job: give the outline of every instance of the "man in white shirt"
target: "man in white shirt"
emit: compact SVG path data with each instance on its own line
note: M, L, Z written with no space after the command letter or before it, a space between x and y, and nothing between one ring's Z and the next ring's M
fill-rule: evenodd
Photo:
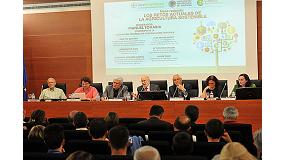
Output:
M48 84L48 88L47 88L43 90L42 91L39 97L39 99L65 99L67 98L62 89L58 88L55 87L56 83L56 80L53 78L48 78L47 82Z

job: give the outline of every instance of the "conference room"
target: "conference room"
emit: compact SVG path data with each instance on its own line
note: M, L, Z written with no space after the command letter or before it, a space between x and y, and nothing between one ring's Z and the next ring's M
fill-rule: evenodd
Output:
M201 132L210 119L217 119L224 122L223 112L226 107L235 107L238 111L238 123L250 126L250 136L253 141L254 133L260 131L262 127L262 29L261 17L262 1L252 0L218 1L202 0L192 0L188 1L178 0L144 0L140 1L122 0L45 0L39 1L23 0L23 65L24 69L23 98L24 121L29 123L34 111L41 110L45 112L46 125L68 123L68 115L73 111L83 112L88 118L87 130L92 120L102 120L110 112L114 112L119 116L120 124L128 128L131 136L142 136L146 145L151 145L151 133L143 133L128 127L135 123L149 118L151 108L155 105L163 106L164 111L161 120L174 124L178 116L185 114L185 108L190 105L198 106L199 110L199 118L195 123L201 125L200 130L196 132L198 143ZM243 138L238 139L236 135L245 136L241 130L230 130L229 126L225 125L233 141L240 142L253 155L257 157L258 148L245 144ZM31 144L27 139L32 126L24 125L24 159L30 158L32 152L44 152L47 150L34 150ZM158 151L163 160L170 155L174 158L173 151L166 152L158 147ZM210 155L203 155L195 149L195 143L193 156L200 156L210 160ZM147 141L146 135L150 136L150 141ZM203 131L202 139L206 138ZM220 154L221 149L215 153ZM64 158L70 155L71 151Z

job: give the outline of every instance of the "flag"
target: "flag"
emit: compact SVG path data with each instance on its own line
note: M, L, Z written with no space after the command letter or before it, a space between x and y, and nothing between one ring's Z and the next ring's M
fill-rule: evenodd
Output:
M26 88L27 82L27 76L25 64L23 61L23 100L26 101L28 100L27 92Z

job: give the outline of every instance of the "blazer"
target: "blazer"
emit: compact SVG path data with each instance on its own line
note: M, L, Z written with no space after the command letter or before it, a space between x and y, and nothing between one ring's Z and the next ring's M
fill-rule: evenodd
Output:
M128 92L128 87L124 85L121 85L120 89L119 87L118 96L116 97L114 97L114 93L113 86L111 85L110 85L106 86L106 87L102 97L108 97L108 99L121 98L123 98L127 96Z
M160 91L160 87L156 84L150 84L150 91ZM137 86L137 90L138 92L143 90L143 86L142 85L138 87Z
M172 97L184 97L184 93L180 90L179 91L178 87L176 91L176 86L174 83L173 85L169 87L169 98ZM185 84L184 87L186 89L185 93L186 91L188 94L186 98L188 100L189 100L191 95L190 94L191 87L190 84ZM174 94L175 92L175 96Z
M136 130L153 131L161 131L159 130L168 131L173 131L173 125L171 123L158 119L160 118L154 117L150 117L149 119L141 121L137 123L132 125L131 127L130 125L131 128Z

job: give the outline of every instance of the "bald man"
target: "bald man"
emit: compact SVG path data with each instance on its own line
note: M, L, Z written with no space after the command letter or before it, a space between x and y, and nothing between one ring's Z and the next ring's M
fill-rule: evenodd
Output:
M159 91L160 89L158 85L154 84L150 84L150 80L149 76L145 75L141 77L141 81L142 85L138 87L137 88L138 93L140 91Z
M58 88L55 87L56 83L56 80L53 78L48 78L47 82L48 86L49 87L43 90L42 91L39 97L40 101L42 98L43 100L52 99L67 99L67 98L62 89Z

